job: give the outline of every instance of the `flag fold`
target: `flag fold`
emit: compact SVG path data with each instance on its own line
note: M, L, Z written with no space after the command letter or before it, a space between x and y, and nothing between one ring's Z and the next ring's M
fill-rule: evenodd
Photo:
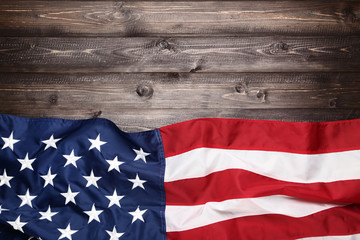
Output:
M303 123L262 120L226 119L211 118L190 120L148 131L133 133L122 132L111 120L101 119L72 120L49 118L27 118L0 114L0 239L21 240L27 239L112 240L130 239L143 240L170 240L299 239L360 239L360 120Z

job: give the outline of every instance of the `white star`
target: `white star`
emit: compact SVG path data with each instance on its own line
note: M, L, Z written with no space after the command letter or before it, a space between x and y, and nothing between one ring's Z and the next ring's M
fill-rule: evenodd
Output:
M69 238L67 239L72 240L71 234L72 235L78 231L79 230L71 230L70 223L69 223L67 227L65 228L67 229L63 229L57 228L59 229L57 230L61 232L61 236L58 239L58 240L64 238Z
M0 213L1 215L2 211L8 211L8 209L6 209L2 208L2 205L0 205Z
M129 212L129 215L130 213L133 217L132 222L133 223L138 219L142 221L143 223L144 221L144 220L142 216L147 210L148 209L142 210L140 210L139 207L139 205L136 210L133 212Z
M141 159L146 163L146 156L150 155L150 153L148 153L144 152L142 148L140 148L140 150L133 149L133 150L137 155L134 160L135 161Z
M113 195L106 196L110 201L108 208L115 204L116 205L120 207L121 207L120 203L119 201L125 196L121 196L117 195L116 189L115 188Z
M79 192L72 192L69 184L68 186L68 191L65 193L61 193L61 195L62 195L66 198L65 203L66 204L70 202L74 202L72 203L76 204L75 197Z
M3 149L7 147L9 147L12 151L14 147L14 144L20 141L21 140L14 139L13 136L13 130L8 138L2 137L2 139L4 142L4 144L2 148Z
M57 141L61 140L61 138L55 139L54 140L53 133L50 138L47 140L43 140L42 142L46 144L44 151L45 150L49 148L49 147L53 147L53 148L57 149L56 142L59 142Z
M87 183L86 187L88 187L92 185L93 185L97 188L98 188L97 181L101 179L101 177L95 177L93 171L93 169L90 174L90 176L83 176L87 181Z
M21 222L20 220L20 216L19 215L15 221L6 221L16 230L18 230L24 233L23 229L21 228L28 223L24 222Z
M108 172L109 172L113 169L117 170L120 174L120 171L119 166L125 162L119 161L118 162L118 158L117 156L112 160L105 160L107 161L109 165Z
M29 159L28 154L29 153L27 153L24 159L17 159L22 165L20 171L21 171L27 168L33 171L32 163L36 160L36 158L32 159Z
M0 175L0 186L4 185L5 184L9 187L11 188L10 181L13 177L9 176L7 176L6 169L4 169L3 175Z
M99 133L96 139L88 139L91 143L91 145L89 149L90 150L94 148L99 149L97 150L101 151L100 147L102 146L100 145L103 145L107 143L108 142L101 141L100 138L100 133Z
M106 231L110 236L110 240L117 240L125 233L118 233L116 230L115 226L114 226L112 231L110 231L106 230Z
M51 212L51 210L50 206L49 206L47 211L45 212L38 212L43 216L39 218L41 219L39 220L46 219L50 221L52 221L52 217L58 213L59 212Z
M63 157L67 159L67 161L64 166L64 167L70 164L73 164L76 168L77 166L76 161L77 161L82 157L80 156L75 156L74 152L74 148L71 153L69 154L71 155L63 155Z
M93 203L92 208L90 211L84 211L89 217L88 223L89 223L93 220L95 220L99 222L100 222L99 215L104 211L102 210L96 210L94 205Z
M18 195L18 196L22 201L22 202L19 207L21 207L26 204L30 206L31 208L32 206L32 205L31 201L38 196L35 195L33 196L30 195L29 190L28 188L25 195Z
M139 174L137 174L135 179L127 179L132 182L133 182L132 190L133 189L137 187L140 187L144 189L145 189L143 185L143 183L147 182L148 181L142 180L140 179L138 175Z
M45 175L41 175L41 177L45 180L44 187L44 188L49 184L53 186L54 186L53 179L58 175L56 174L51 174L51 167L50 167L47 174Z

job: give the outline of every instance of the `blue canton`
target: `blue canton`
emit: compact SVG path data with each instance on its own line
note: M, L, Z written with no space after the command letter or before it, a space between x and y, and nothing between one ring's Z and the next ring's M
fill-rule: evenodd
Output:
M0 114L0 239L41 239L45 240L64 239L74 240L91 239L101 240L142 239L161 240L166 238L164 218L165 200L163 181L165 162L160 134L158 130L134 133L124 133L111 121L104 119L72 120L44 118L32 119Z

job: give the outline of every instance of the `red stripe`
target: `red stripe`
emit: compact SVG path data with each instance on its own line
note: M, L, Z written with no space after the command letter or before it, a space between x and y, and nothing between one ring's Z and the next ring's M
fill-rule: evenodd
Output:
M241 239L252 240L266 239L273 240L284 240L315 236L338 235L348 235L360 233L360 205L350 205L350 206L334 208L326 210L301 218L295 218L282 215L270 214L244 217L220 222L190 230L179 232L167 232L168 240L189 240L193 239L200 240L237 240Z
M313 201L341 202L342 203L360 203L360 180L350 180L325 183L296 183L278 180L260 175L255 173L240 169L230 169L225 171L216 172L200 178L187 179L170 182L165 182L166 202L167 205L197 205L212 201L222 201L230 199L258 197L272 195L285 195Z
M360 149L360 119L352 120L328 122L309 123L299 122L287 122L263 120L223 119L210 119L197 119L167 126L160 128L162 138L166 157L172 156L197 148L204 147L230 149L265 150L266 151L278 151L309 154L333 152Z

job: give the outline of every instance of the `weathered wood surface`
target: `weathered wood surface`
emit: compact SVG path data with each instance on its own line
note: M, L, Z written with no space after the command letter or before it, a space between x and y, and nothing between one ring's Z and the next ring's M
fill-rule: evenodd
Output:
M41 117L53 117L69 119L84 119L102 117L114 122L120 129L129 132L133 132L149 130L159 127L192 119L213 117L220 118L251 119L261 119L285 121L307 122L330 121L352 119L356 119L360 118L360 109L268 109L208 109L204 108L198 109L187 109L189 108L180 109L113 109L113 112L104 112L94 109L91 111L88 109L79 107L78 109L35 109L36 104L33 104L33 109L11 108L8 111L2 110L1 113L15 115L15 116L32 117L36 118Z
M360 108L360 73L306 73L300 74L282 73L228 74L219 74L163 73L151 74L147 73L95 74L19 74L5 73L0 75L0 99L1 103L0 108L13 107L18 107L30 108L34 101L38 108L76 109L89 107L101 110L102 112L125 108L167 109L172 108L206 109L227 108L241 109L268 108ZM13 79L18 79L14 83ZM28 102L29 98L33 102Z
M0 36L77 36L124 36L128 37L141 36L216 36L246 36L283 34L298 35L330 35L353 34L358 35L360 31L360 1L204 1L155 1L127 1L123 2L115 1L51 1L47 3L43 1L20 1L6 0L0 2Z
M30 0L16 1L5 0L0 2L0 113L29 117L55 117L73 119L100 117L109 118L125 131L142 131L194 118L213 117L283 120L290 121L328 121L360 118L360 1L146 1L34 1Z
M360 75L356 73L309 73L297 74L285 73L263 74L259 73L251 74L238 74L234 73L226 74L159 73L83 74L67 74L1 73L0 78L0 112L22 116L33 117L41 116L46 117L58 117L76 119L95 117L104 117L113 121L125 130L134 131L158 127L184 120L201 117L220 117L307 121L323 121L356 118L360 117Z
M0 71L5 72L153 72L286 72L327 71L358 71L360 67L360 36L334 37L305 37L273 36L271 37L215 37L211 38L199 37L177 38L40 38L0 38Z

